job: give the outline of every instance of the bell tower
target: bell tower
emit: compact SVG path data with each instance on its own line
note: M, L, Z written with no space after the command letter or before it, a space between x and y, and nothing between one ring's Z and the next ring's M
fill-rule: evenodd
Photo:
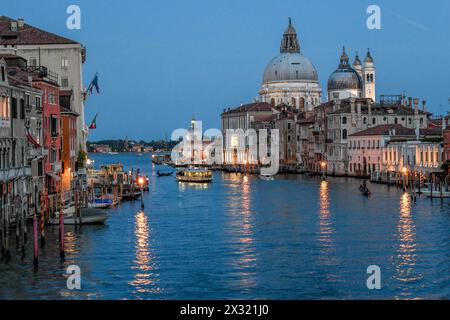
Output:
M376 99L376 70L375 68L373 59L370 52L369 48L365 59L362 75L363 77L363 92L364 98L371 98L375 103Z

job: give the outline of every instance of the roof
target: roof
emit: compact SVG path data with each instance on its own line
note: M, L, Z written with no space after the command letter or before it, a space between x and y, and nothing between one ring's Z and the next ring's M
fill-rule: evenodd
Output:
M314 124L315 122L315 117L316 116L312 115L311 116L301 119L298 120L297 123L302 124Z
M351 135L350 136L350 137L357 136L367 136L384 135L389 136L387 135L400 136L410 136L415 135L415 130L407 128L399 124L383 124L385 125L380 125L373 127L367 129L356 133Z
M46 44L80 44L75 41L40 29L35 27L28 24L23 24L25 25L17 30L19 31L11 31L11 22L17 21L13 19L5 16L0 16L0 44L4 45L6 44L23 45Z
M384 105L377 103L373 103L371 106L371 114L376 115L414 115L415 109L411 107L408 107L399 103L393 104ZM340 100L340 109L333 111L329 112L330 115L337 114L351 114L351 104L350 99ZM361 105L361 113L368 114L368 99L355 99L355 107L360 103ZM418 109L418 115L428 115L431 114L422 110Z
M268 103L264 102L255 102L257 103L252 103L243 105L234 109L228 110L222 113L223 115L228 114L236 113L255 112L268 112L272 111L272 105Z

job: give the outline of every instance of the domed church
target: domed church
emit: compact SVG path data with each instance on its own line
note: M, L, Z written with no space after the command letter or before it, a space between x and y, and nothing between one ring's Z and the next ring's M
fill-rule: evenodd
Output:
M274 106L281 104L291 105L300 111L310 111L315 106L321 104L321 96L322 90L318 78L318 74L315 67L308 58L301 53L297 34L289 17L289 23L287 28L284 33L280 48L280 53L271 60L265 69L261 88L259 93L262 101L272 104Z
M338 68L332 73L328 80L327 88L329 101L334 100L340 100L350 98L370 98L375 102L375 69L372 57L369 50L368 52L363 67L358 55L357 53L352 66L349 63L349 59L344 46L343 50Z

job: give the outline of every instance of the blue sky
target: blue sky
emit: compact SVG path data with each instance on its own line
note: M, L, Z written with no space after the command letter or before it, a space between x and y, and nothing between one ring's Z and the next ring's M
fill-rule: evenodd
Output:
M296 0L282 1L258 0L176 1L98 0L68 1L64 0L38 1L2 0L1 14L16 18L22 17L30 24L82 42L87 48L87 60L84 70L85 86L98 71L102 95L89 97L86 107L87 122L98 112L97 129L91 131L89 140L108 138L158 139L171 134L173 129L187 126L193 115L204 122L204 128L220 128L220 114L225 107L231 107L248 102L257 96L264 69L269 60L278 53L281 37L290 16L297 31L302 51L316 67L325 94L327 77L337 68L341 47L345 45L351 58L357 50L362 57L370 46L377 70L377 95L402 93L427 100L432 112L441 114L449 111L450 83L450 1L444 0L410 2L391 0L306 1ZM382 13L382 30L368 30L366 26L366 8L371 4L380 5ZM67 30L66 25L66 7L71 4L79 5L82 13L81 30Z

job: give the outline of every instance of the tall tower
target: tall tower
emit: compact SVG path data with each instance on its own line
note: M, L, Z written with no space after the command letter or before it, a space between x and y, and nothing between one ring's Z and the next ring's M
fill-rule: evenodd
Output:
M371 98L374 102L376 99L376 71L372 57L369 48L365 59L364 66L362 71L363 75L363 86L364 98Z

